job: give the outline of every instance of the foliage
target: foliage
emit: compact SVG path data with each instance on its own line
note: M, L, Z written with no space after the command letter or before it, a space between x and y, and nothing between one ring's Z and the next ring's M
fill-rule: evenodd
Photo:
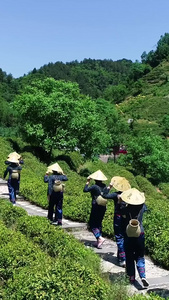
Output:
M163 127L163 133L165 137L169 137L169 114L167 115L165 115L162 120L160 125Z
M99 118L100 120L101 125L102 124L106 123L106 128L111 137L111 141L109 145L108 146L107 152L112 152L113 146L119 145L119 144L123 143L129 131L129 127L126 121L122 117L118 111L115 105L114 105L108 101L99 98L96 103L97 105L96 109L97 109L98 114L100 114Z
M22 129L29 141L36 145L39 144L43 146L46 150L51 151L54 147L60 149L68 149L72 150L76 147L80 148L81 153L84 153L87 157L101 152L105 149L111 137L106 132L104 124L100 127L98 114L96 112L96 105L89 97L81 95L77 85L70 82L56 81L53 79L49 78L42 81L33 81L30 86L26 86L21 95L17 97L14 103L14 107L18 112L20 120L22 125Z
M124 59L116 61L108 60L84 59L82 62L74 61L65 64L61 62L51 63L47 65L42 66L39 70L36 70L36 75L42 74L48 77L52 77L57 80L64 80L68 81L77 82L82 93L88 95L89 95L93 98L103 97L104 90L109 86L112 86L127 82L125 81L129 71L133 61Z
M133 63L130 69L129 75L129 79L135 81L136 81L151 71L151 67L148 64L140 63L136 61L137 62Z
M168 231L169 225L168 220L169 202L163 194L159 193L149 181L141 176L134 177L133 174L117 164L115 164L111 161L106 164L99 160L100 161L88 161L79 168L79 173L72 171L66 162L62 161L57 161L68 177L68 181L66 183L66 190L64 194L64 200L63 213L65 217L84 222L88 222L91 208L91 198L90 193L83 193L83 188L86 182L86 177L98 169L102 170L108 179L107 184L109 183L112 177L117 175L126 177L129 181L132 187L136 187L141 191L145 192L146 199L146 203L148 207L148 212L144 218L144 226L146 234L146 248L148 253L156 262L165 267L169 268L168 264L169 260L168 256L169 252L168 245ZM25 153L21 153L24 161L23 169L21 173L21 183L20 190L21 194L34 203L46 209L48 205L47 198L47 186L43 181L43 177L46 171L47 166L40 162L30 153ZM113 238L114 234L113 229L113 224L114 204L111 200L108 204L106 214L103 223L103 234ZM14 226L13 221L15 216L11 212L11 217L8 218L6 212L1 203L1 208L4 213L6 222L12 226ZM3 147L0 152L1 154L0 158L3 165L6 155L5 153L9 153L8 150ZM163 237L163 243L160 242L161 234ZM3 145L7 147L8 143L6 141ZM38 230L38 224L34 230ZM22 223L21 227L25 228Z
M149 64L153 67L157 66L161 61L168 58L169 56L169 33L165 33L164 36L161 36L159 41L157 43L157 47L155 51L151 50L147 55L145 51L144 51L141 57L142 57L142 63L143 61Z
M63 152L60 154L56 156L55 155L55 160L62 160L66 162L72 170L77 171L80 166L84 163L84 159L82 155L80 154L79 150L75 151L66 153L68 152L63 153L65 152Z
M104 97L105 99L110 101L114 103L118 103L122 102L125 98L127 94L127 89L125 85L120 84L118 85L111 85L106 88L104 92Z
M129 141L127 146L128 150L128 154L125 157L122 163L126 166L131 165L133 169L136 174L141 174L145 176L148 174L152 177L154 181L158 182L163 181L167 181L169 176L169 167L168 163L169 155L169 147L168 142L163 140L159 137L154 135L151 133L146 133L142 136L136 137ZM120 159L118 162L120 163Z
M46 219L41 217L20 216L12 213L15 217L15 230L8 229L0 222L0 239L1 245L0 252L1 256L0 261L0 274L3 281L3 291L4 299L78 299L100 299L104 300L117 299L117 295L127 300L126 289L121 287L120 283L115 282L114 285L110 285L101 274L100 269L100 260L98 256L78 242L74 237L67 234L60 228L53 228ZM1 200L2 207L5 208L6 214L10 217L12 211L16 211L19 209L4 201ZM4 218L3 210L0 205L0 219L6 221ZM21 232L26 236L24 237Z
M168 199L169 197L169 182L165 183L160 182L162 183L159 184L159 188L163 195L165 195Z

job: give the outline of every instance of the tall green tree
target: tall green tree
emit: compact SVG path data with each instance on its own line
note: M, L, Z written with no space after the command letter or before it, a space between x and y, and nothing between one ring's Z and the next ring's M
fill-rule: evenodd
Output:
M158 136L149 133L139 137L135 137L129 141L127 147L128 151L127 155L122 157L122 161L119 160L119 163L128 166L132 166L134 172L141 175L146 176L148 173L152 177L154 181L159 182L161 181L164 182L168 181L169 173L169 163L168 165L169 157L169 146L167 141Z
M120 114L117 110L116 105L111 103L111 102L105 100L105 99L100 98L96 100L97 106L97 110L100 115L100 122L102 125L102 122L106 124L107 131L110 135L111 137L111 141L109 145L109 148L111 152L114 146L118 146L121 144L126 143L126 139L127 135L129 132L129 126L127 122Z
M22 130L26 138L33 144L40 145L50 152L54 148L72 150L77 147L88 157L104 152L110 140L110 136L106 130L106 124L100 124L99 115L96 110L96 104L90 97L82 95L77 84L75 83L61 81L57 81L51 78L48 78L44 80L36 80L24 88L21 95L17 96L14 102L14 106L18 113Z

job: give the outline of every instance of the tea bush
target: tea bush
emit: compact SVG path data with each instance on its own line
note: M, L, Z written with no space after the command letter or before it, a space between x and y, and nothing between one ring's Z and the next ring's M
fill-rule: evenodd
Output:
M169 198L169 183L160 183L159 186L160 189L164 195L168 198Z
M10 229L13 228L14 222L10 223L5 223L11 228L7 229L0 220L0 275L3 280L3 289L2 293L5 299L94 299L103 299L107 300L112 299L116 299L119 293L125 297L121 299L127 299L125 287L121 288L119 284L111 285L105 279L100 277L100 259L93 251L86 248L72 236L68 235L60 228L53 228L46 219L42 217L30 217L23 212L23 217L21 211L18 207L14 207L5 200L0 200L0 219L6 221L5 215L3 211L6 206L6 213L11 220L10 215L15 216L15 231Z
M144 225L146 236L146 249L149 254L158 264L162 265L166 268L169 268L169 252L168 233L169 223L168 218L169 206L169 202L165 195L159 193L156 189L147 179L140 176L133 177L133 174L126 170L125 168L111 162L106 164L101 161L87 161L84 165L79 168L78 173L71 170L67 163L63 161L58 161L59 165L63 168L64 172L68 177L68 181L66 183L66 189L64 196L63 213L65 217L75 220L88 222L91 208L91 198L90 193L83 193L83 189L85 185L87 176L99 169L101 169L108 179L106 184L108 184L113 176L123 176L128 179L132 187L136 187L141 191L145 192L146 199L146 203L148 207L148 211L144 217ZM44 176L47 166L41 162L30 153L24 152L22 154L25 163L21 174L21 184L20 191L23 196L32 202L44 208L48 208L47 195L47 184L44 183ZM106 215L103 221L103 234L113 238L114 234L113 229L113 221L114 205L113 201L109 201L107 207ZM3 164L8 152L13 152L8 143L5 141L1 149L0 158ZM163 244L161 242L163 237Z

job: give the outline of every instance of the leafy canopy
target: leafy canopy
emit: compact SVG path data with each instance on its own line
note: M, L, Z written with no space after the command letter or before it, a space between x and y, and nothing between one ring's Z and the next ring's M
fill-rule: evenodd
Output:
M34 144L43 146L49 152L53 147L59 149L72 150L77 147L88 157L103 152L110 140L110 136L106 131L106 127L104 123L100 124L99 114L96 111L96 104L90 97L80 94L78 84L69 82L57 81L51 78L48 78L44 80L35 80L24 88L21 95L17 96L14 102L14 106L18 113L23 132L28 140Z
M151 133L145 133L143 136L134 137L129 141L127 146L128 152L126 156L122 158L121 164L123 164L127 166L131 165L134 171L138 174L143 174L145 177L148 173L152 177L155 182L163 181L164 182L168 181L169 173L169 166L168 162L169 158L169 148L168 141L162 139L162 138Z

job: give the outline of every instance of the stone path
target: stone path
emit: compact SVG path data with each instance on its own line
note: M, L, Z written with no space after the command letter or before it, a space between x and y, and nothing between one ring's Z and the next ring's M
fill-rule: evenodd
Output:
M101 257L101 261L102 271L109 274L109 278L113 280L121 274L125 274L125 268L119 267L116 256L117 250L116 243L110 239L106 239L102 249L98 249L94 247L95 238L92 233L87 230L87 224L83 223L75 222L67 219L63 219L63 228L70 234L72 234L86 246L91 248ZM165 300L168 295L169 298L169 270L162 269L154 264L150 259L151 258L146 257L146 275L150 285L148 289L143 289L140 280L137 274L136 281L135 286L130 286L129 291L131 294L136 293L140 293L144 294L153 291L164 297ZM41 208L28 202L22 197L18 195L17 203L16 205L23 208L27 211L29 215L37 215L47 217L47 210ZM8 192L6 181L0 179L0 198L9 199Z

